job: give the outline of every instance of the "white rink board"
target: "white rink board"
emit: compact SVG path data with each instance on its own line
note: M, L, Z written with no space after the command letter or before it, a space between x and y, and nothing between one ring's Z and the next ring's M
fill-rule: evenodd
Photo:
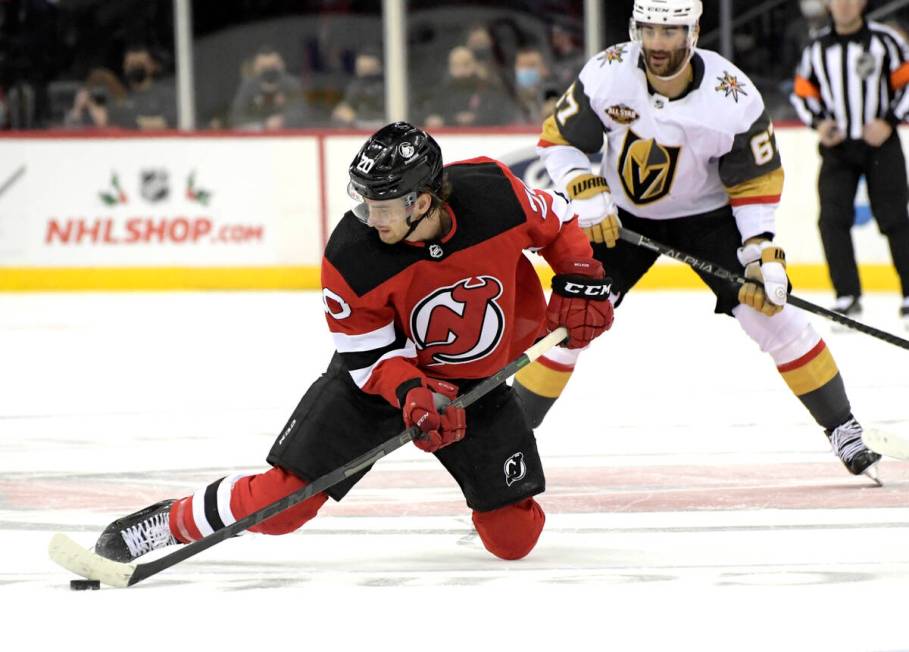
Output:
M19 268L64 267L169 267L318 266L324 242L323 220L329 231L352 204L346 193L348 164L369 133L310 132L272 137L201 136L141 138L0 138L0 267ZM803 128L778 128L777 137L786 172L785 190L778 214L778 240L785 246L790 263L824 263L817 223L816 179L819 163L815 133ZM448 162L485 155L503 160L529 185L547 187L551 183L535 153L536 132L496 134L492 131L461 133L445 129L437 135ZM854 228L857 256L864 263L890 263L889 247L872 220ZM867 212L867 193L861 187L857 202L858 210ZM189 196L192 191L207 193L207 203ZM167 196L155 198L154 191L166 186Z
M205 138L0 139L0 185L14 177L14 181L0 198L0 266L19 267L218 266L285 265L318 260L321 254L320 205L317 140L313 138Z

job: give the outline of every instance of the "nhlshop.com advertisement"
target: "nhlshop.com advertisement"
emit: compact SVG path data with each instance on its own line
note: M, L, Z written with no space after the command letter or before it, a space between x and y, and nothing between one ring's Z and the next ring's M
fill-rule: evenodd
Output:
M298 265L317 260L321 253L320 214L316 141L307 139L248 139L237 142L213 139L123 139L23 140L4 141L0 178L11 180L0 197L0 266L59 267L176 266L180 267Z

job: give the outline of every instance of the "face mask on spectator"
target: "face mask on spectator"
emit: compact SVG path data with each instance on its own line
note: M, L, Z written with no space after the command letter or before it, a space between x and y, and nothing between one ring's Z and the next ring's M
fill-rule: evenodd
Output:
M451 87L460 91L468 91L472 92L478 89L479 79L474 75L466 75L468 76L454 77L451 78Z
M484 46L480 46L471 48L475 58L478 61L484 62L491 61L492 57L492 51L491 47Z
M518 68L515 73L517 85L522 88L533 88L539 85L541 78L540 71L536 68Z
M262 82L272 85L277 83L281 76L281 71L277 68L266 68L261 72L259 76Z
M145 82L148 77L148 72L146 68L142 66L131 66L125 70L125 76L128 82L133 85L140 85Z
M103 106L107 104L108 95L107 94L107 90L103 87L95 87L90 90L90 97L92 101L99 106Z

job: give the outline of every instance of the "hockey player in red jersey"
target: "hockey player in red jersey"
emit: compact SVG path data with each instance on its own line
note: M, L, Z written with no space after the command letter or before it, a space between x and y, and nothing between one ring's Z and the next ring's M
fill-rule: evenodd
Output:
M543 529L544 513L533 497L544 490L544 476L533 435L509 386L503 384L467 408L438 409L503 367L549 330L567 326L569 347L582 347L611 326L613 315L605 273L560 194L528 188L497 161L483 157L443 167L441 151L430 135L401 121L382 128L367 141L350 166L349 194L356 202L331 235L322 265L323 304L336 349L327 371L308 389L267 455L271 470L253 475L224 477L184 498L163 501L111 523L98 538L94 552L111 560L128 561L163 546L195 541L287 495L352 460L410 425L422 429L415 445L435 455L461 488L481 541L490 552L503 559L518 559L530 553ZM368 468L251 528L270 535L292 532L311 519L329 497L339 501L368 472ZM538 250L556 272L548 305L525 250Z
M872 473L880 456L863 445L861 424L854 418L839 370L828 347L801 310L786 305L788 285L783 249L775 240L775 212L783 187L783 171L771 123L758 90L744 74L717 53L696 48L702 4L700 0L634 0L630 42L616 45L591 59L561 99L553 116L545 120L538 150L552 180L572 199L572 209L593 243L595 257L610 269L617 306L660 255L618 239L621 226L734 271L753 281L740 287L695 270L716 296L716 312L733 317L752 340L770 356L786 384L825 432L835 452L851 474ZM514 385L531 424L537 426L566 386L579 352L557 347L517 374ZM588 155L602 150L606 141L601 173L594 175Z

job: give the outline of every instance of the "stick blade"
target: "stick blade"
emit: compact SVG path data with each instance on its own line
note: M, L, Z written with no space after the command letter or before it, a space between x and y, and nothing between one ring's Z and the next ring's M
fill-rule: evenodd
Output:
M58 532L51 539L48 546L48 553L52 561L64 568L87 579L99 581L106 585L119 588L127 588L136 569L136 565L117 562L102 557L79 545L66 535Z
M899 435L895 433L874 428L863 431L862 438L866 447L880 454L885 456L903 460L909 459L909 438Z

